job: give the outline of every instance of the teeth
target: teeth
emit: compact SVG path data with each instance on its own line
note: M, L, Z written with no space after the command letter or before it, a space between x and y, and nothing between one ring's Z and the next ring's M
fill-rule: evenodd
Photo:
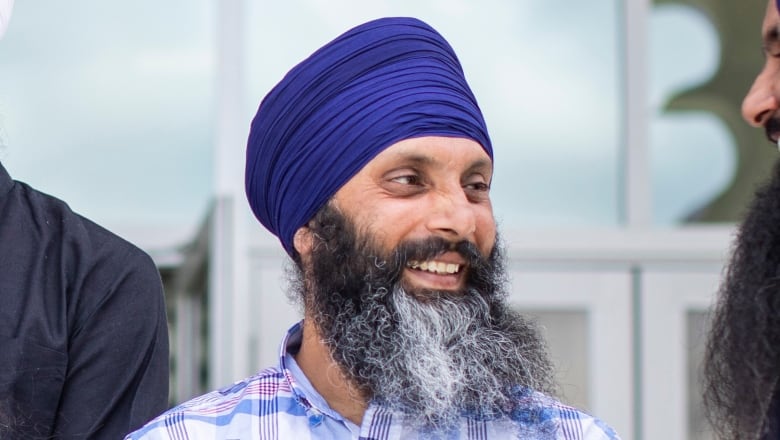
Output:
M414 260L410 260L407 264L407 266L413 269L416 269L433 273L444 274L454 274L458 272L460 268L460 264L447 263L443 262L431 261L427 261L419 262Z

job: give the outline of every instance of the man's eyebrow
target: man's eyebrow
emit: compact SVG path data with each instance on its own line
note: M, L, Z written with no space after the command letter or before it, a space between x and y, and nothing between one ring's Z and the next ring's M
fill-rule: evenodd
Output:
M773 51L772 49L777 47L780 42L780 22L770 27L763 35L762 48L765 53L778 55L777 50Z
M409 153L411 154L404 154L401 160L407 163L422 166L426 166L435 165L436 161L436 158L425 154ZM492 169L492 161L488 159L484 159L480 158L470 163L466 169L467 172L475 171L484 168Z
M467 169L467 172L481 171L485 169L492 171L493 164L491 160L487 159L478 159L471 163Z

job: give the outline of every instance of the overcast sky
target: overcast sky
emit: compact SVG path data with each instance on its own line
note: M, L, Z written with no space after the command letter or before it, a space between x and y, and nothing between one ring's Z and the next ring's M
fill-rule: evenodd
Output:
M67 2L17 1L9 30L0 47L0 159L13 176L68 201L73 208L113 229L171 230L186 237L205 216L212 191L212 146L214 135L214 51L216 2L205 0L107 2L100 0L75 0ZM615 1L484 0L416 0L412 1L306 0L263 2L247 0L247 72L245 122L247 128L261 98L289 68L325 42L358 23L385 15L418 16L438 29L455 48L486 117L495 149L496 167L493 197L496 212L504 227L617 225L620 219L621 79L619 8ZM649 120L656 222L670 224L721 190L731 180L734 164L733 142L726 128L711 115L692 113L675 118L659 116L658 110L672 92L696 86L716 71L720 49L713 28L699 13L677 6L665 6L653 12L648 52L652 122Z

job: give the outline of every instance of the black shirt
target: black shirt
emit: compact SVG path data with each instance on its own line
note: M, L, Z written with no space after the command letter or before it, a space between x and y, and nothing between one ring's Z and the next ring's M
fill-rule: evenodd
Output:
M767 415L766 424L766 432L761 438L761 440L776 440L780 439L780 384L776 384L775 388Z
M72 212L66 203L12 180L0 163L0 438L120 439L166 409L168 390L168 335L163 294L159 273L150 257L141 250L87 219Z

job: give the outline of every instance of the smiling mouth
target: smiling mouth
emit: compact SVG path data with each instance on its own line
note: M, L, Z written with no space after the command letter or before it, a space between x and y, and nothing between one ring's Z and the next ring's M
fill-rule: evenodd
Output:
M461 268L460 264L442 262L433 260L420 262L415 260L412 260L407 263L406 267L416 270L425 271L436 274L446 275L455 274L459 272Z

